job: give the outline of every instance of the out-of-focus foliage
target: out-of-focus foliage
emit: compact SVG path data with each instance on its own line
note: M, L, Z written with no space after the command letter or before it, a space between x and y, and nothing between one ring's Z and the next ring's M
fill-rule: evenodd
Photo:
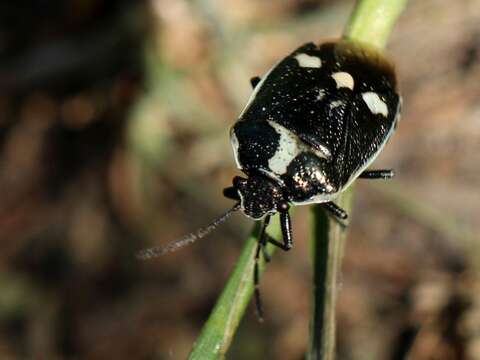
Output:
M352 1L154 0L146 1L58 1L0 2L0 358L181 359L186 356L232 268L251 223L239 215L200 244L152 262L140 263L133 257L137 249L166 242L202 225L231 205L220 193L236 173L227 132L249 95L249 77L263 74L275 61L303 42L338 36L352 6ZM338 303L338 354L341 359L418 359L480 359L480 290L479 267L480 165L480 5L477 1L411 0L393 36L388 49L396 64L404 97L404 113L397 133L374 166L396 168L397 178L387 184L358 184ZM295 211L295 249L276 257L261 282L268 318L260 327L252 314L245 319L228 357L234 359L257 358L300 359L306 350L308 326L309 275L306 208Z

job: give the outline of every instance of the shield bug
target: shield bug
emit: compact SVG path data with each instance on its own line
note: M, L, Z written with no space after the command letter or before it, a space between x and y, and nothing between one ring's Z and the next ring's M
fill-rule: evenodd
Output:
M382 149L393 133L399 120L401 100L397 90L396 79L392 65L379 50L368 45L346 40L320 44L308 43L301 46L274 66L263 78L254 77L251 81L253 91L248 102L230 131L230 138L237 167L246 175L234 177L232 186L224 189L224 195L237 202L232 208L209 225L167 246L145 250L138 255L142 258L148 258L175 250L206 235L227 219L234 212L240 210L248 217L254 220L264 220L256 252L255 279L257 304L260 313L258 286L258 261L261 249L268 261L265 245L268 241L286 251L292 248L291 220L288 211L291 205L320 204L327 212L341 223L347 221L347 213L332 201L357 178L384 179L393 177L393 170L366 170ZM279 212L283 242L278 242L268 237L265 231L271 216Z

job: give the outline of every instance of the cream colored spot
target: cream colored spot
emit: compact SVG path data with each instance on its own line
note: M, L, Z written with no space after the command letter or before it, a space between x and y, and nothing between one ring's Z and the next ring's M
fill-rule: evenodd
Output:
M320 68L322 65L321 59L315 56L313 56L303 53L296 55L295 58L298 62L300 67L313 68Z
M237 137L234 131L233 126L230 132L230 139L233 150L235 162L237 166L238 169L242 169L242 167L239 161L239 142Z
M313 149L302 142L300 138L290 130L279 124L272 121L268 121L269 125L281 136L278 142L278 147L274 155L269 160L268 164L269 168L274 174L281 175L285 174L290 163L302 152L311 152L320 158L328 159L331 155L329 149L323 146L319 149Z
M269 160L268 165L271 170L276 174L281 175L286 173L288 166L295 157L303 150L300 141L296 135L286 128L277 123L271 121L267 121L275 130L280 136L277 150L273 156Z
M337 72L331 75L335 81L338 89L339 88L345 87L350 89L353 90L354 86L354 80L352 76L349 73L345 72Z
M386 103L381 99L377 93L373 92L366 92L362 94L362 97L372 114L380 114L387 118L388 115L388 109Z

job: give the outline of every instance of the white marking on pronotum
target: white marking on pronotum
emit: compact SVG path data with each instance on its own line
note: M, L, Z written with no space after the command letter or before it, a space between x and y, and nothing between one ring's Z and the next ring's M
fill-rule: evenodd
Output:
M267 121L270 125L280 136L278 143L277 149L275 153L269 160L268 165L271 170L275 173L280 175L286 173L288 166L295 157L302 151L300 141L296 135L286 128L277 123L271 121Z
M364 92L366 93L362 93L362 97L369 109L373 114L380 114L387 118L388 115L388 109L386 103L381 99L377 93L373 92Z
M239 161L239 142L234 130L233 126L230 131L230 140L232 145L234 156L235 162L238 169L242 169L242 167Z
M331 75L331 77L335 80L337 88L340 88L345 87L350 89L353 90L354 86L354 80L352 76L348 73L346 72L337 72Z
M301 153L308 150L320 158L328 159L331 155L329 149L323 146L319 149L313 149L302 142L298 136L288 129L277 123L272 121L267 121L280 136L278 143L277 151L275 153L269 160L268 165L270 170L277 175L281 175L285 174L290 163Z
M322 65L321 59L315 56L313 56L303 53L301 53L297 55L296 54L295 58L298 62L300 67L313 68L320 68Z

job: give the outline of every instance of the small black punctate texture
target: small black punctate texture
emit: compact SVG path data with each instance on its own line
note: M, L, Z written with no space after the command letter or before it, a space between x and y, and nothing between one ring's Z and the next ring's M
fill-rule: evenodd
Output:
M312 43L303 45L276 65L257 86L248 105L233 128L238 141L237 156L241 169L248 174L257 173L269 177L278 184L286 195L286 200L299 203L308 201L313 196L334 195L340 192L370 164L391 136L399 119L400 102L393 67L379 51L367 45L345 40L327 43L318 46ZM268 161L285 145L273 124L277 124L298 138L301 144L283 173L274 172ZM337 82L335 75L344 76Z

